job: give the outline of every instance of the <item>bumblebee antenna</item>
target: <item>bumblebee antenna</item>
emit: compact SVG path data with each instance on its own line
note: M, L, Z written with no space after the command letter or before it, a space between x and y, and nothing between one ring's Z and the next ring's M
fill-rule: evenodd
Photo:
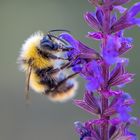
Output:
M70 33L70 31L69 30L61 29L54 29L56 30L52 30L48 31L48 33L55 32L62 31Z
M65 41L51 34L48 34L48 36L52 41L52 38L54 38L62 42L63 44L68 45Z
M47 34L47 35L52 42L52 38L50 33Z

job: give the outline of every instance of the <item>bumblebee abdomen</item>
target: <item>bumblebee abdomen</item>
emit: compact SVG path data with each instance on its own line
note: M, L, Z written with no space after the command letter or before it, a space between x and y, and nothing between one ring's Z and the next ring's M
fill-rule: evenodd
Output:
M69 81L65 83L59 87L55 90L54 91L54 92L48 94L48 96L51 101L58 102L64 102L68 100L73 98L76 94L76 92L78 85L76 81L74 80L69 80ZM71 81L71 83L69 82Z

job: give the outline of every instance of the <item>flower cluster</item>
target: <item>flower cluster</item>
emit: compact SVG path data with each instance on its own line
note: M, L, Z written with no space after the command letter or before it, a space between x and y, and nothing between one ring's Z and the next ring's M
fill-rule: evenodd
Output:
M66 54L70 62L70 65L75 73L77 73L87 81L85 88L85 92L83 100L75 100L74 103L79 107L83 109L89 113L98 116L96 120L93 119L83 123L81 122L75 122L75 128L80 137L80 140L135 140L137 136L133 133L129 131L129 126L138 119L130 115L131 107L135 102L130 95L121 89L121 87L131 82L132 82L134 74L130 73L125 69L128 64L128 59L122 56L132 48L132 38L124 36L124 30L136 25L140 26L140 18L136 18L136 16L140 11L140 2L135 4L129 9L124 8L122 5L130 1L131 0L88 0L97 9L93 12L87 12L84 14L84 18L88 25L94 30L94 32L90 32L85 36L87 37L101 42L100 48L100 52L88 47L80 41L76 39L68 33L62 33L59 37L69 43L70 51Z

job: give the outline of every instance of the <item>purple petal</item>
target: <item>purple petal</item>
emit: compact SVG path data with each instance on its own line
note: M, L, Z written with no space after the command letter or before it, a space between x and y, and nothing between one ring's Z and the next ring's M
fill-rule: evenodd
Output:
M117 128L115 125L111 125L113 126L110 126L109 134L109 138L113 135ZM109 122L110 124L110 121Z
M108 98L112 96L112 94L108 91L102 91L101 94L102 94L106 97L105 98L109 99Z
M114 0L113 5L122 5L130 1L131 0Z
M82 140L98 140L96 138L90 137L86 137Z
M102 94L107 98L111 97L112 96L117 96L121 94L123 92L121 91L117 90L119 91L115 90L117 91L110 90L108 91L102 91Z
M121 120L118 118L114 118L110 120L110 123L115 126L121 123Z
M120 107L119 109L118 107L118 111L119 115L118 113L120 119L124 122L127 122L131 116L128 112L130 112L132 110L128 107Z
M63 39L67 42L74 48L76 48L77 44L77 40L74 39L73 36L67 33L63 33L59 35L59 38Z
M102 71L102 76L104 80L105 83L107 83L109 78L109 72L108 67L105 62L103 62L101 63Z
M99 54L95 49L87 47L85 44L79 41L76 43L78 43L77 50L78 48L79 52L86 54L91 55L93 56L95 53L98 57ZM92 58L93 58L94 57L92 57Z
M116 106L116 103L117 105L119 101L120 102L121 95L123 94L123 91L120 91L120 94L115 96L114 97L111 102L109 106L109 107Z
M109 83L110 86L116 86L123 85L129 83L133 81L132 76L133 78L134 74L127 73L125 74L124 74L120 76L116 79L115 78L111 81Z
M140 11L140 2L138 3L137 3L127 11L125 13L119 20L115 23L114 24L111 28L112 32L111 30L111 33L114 33L121 30L132 27L133 26L138 24L139 26L140 24L140 20L133 17L136 16Z
M115 6L114 8L120 12L122 15L127 9L128 8L124 8L123 6Z
M129 63L129 59L128 58L120 57L116 57L116 63L125 63L127 65Z
M104 56L105 61L106 59L106 63L111 65L116 63L116 58L112 56L106 55L107 56Z
M131 23L135 25L140 26L140 18L133 18L132 20L131 18Z
M92 126L94 124L95 126L95 124L100 126L101 125L106 123L108 121L104 119L97 119L95 120L91 120L90 123Z
M138 124L139 123L139 119L136 117L130 117L129 122L131 124Z
M98 8L96 12L96 17L98 20L101 26L103 25L103 14L102 10Z
M91 130L85 126L85 124L78 121L74 123L75 127L75 128L77 132L80 136L80 139L83 140L87 137L91 137Z
M119 62L111 72L109 81L111 82L112 80L117 78L117 77L125 72L124 65L125 64L120 63Z
M129 120L131 117L130 112L133 110L129 107L127 107L121 106L121 107L117 109L118 113L118 117L119 117L121 121L125 122L129 122Z
M97 109L98 110L99 110L99 106L97 102L98 101L94 96L94 94L87 92L86 92L84 97L84 101L88 104L86 105L92 106L92 107Z
M124 22L116 24L111 27L111 31L112 29L111 33L115 33L119 31L123 30L127 28L129 28L135 25L135 24L130 21L131 22L127 21L125 22L124 20Z
M117 112L115 108L116 107L111 107L107 109L106 109L104 113L105 117L106 116L112 117L111 116L116 114Z
M109 35L108 40L106 47L103 48L103 55L105 59L108 64L113 64L117 61L119 60L116 59L118 55L119 55L118 50L121 46L120 42L118 37L114 36L110 36Z
M118 96L122 94L122 91L120 90L115 90L117 91L110 90L110 94L115 95L113 96Z
M100 29L99 26L100 24L92 13L88 12L84 15L84 18L88 25L95 30L99 30Z
M103 38L103 34L100 32L88 32L88 33L87 37L97 40L101 40Z
M116 140L133 140L133 137L131 136L122 136L115 139Z
M113 140L118 140L116 139L122 136L126 135L125 132L125 126L121 124L116 130L113 135L112 135L110 139Z
M80 100L74 100L74 102L77 106L86 111L90 113L95 115L96 114L100 113L99 112L96 108L93 108L93 106L86 105L88 104L84 101Z
M111 18L111 25L115 23L117 20L117 15L118 14L114 13Z
M122 42L121 44L121 48L119 50L119 54L121 55L129 51L132 47L132 45L127 43L128 42Z
M87 87L87 89L91 91L97 89L100 85L101 84L103 83L102 70L101 65L100 67L100 63L99 63L94 60L92 61L87 63L83 68L82 73L88 82Z
M98 89L99 87L99 82L96 80L98 79L92 78L92 80L88 81L86 85L86 89L91 92L92 92Z
M135 100L133 99L128 99L124 101L123 105L128 106L135 104Z
M72 70L75 72L81 72L82 70L82 65L80 65L76 64L76 65L72 67Z
M137 15L140 11L140 2L139 2L135 4L129 9L128 13L130 17L133 17Z
M81 122L77 121L78 122L74 122L75 128L78 134L79 133L81 135L88 132L87 131L87 130Z

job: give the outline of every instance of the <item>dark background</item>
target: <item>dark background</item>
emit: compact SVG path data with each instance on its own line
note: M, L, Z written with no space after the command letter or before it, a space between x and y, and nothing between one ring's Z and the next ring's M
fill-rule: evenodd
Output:
M36 31L41 30L46 33L48 30L62 28L71 30L72 34L78 39L86 43L91 47L98 48L98 43L84 38L85 34L89 31L92 31L86 24L83 19L83 12L93 9L86 0L19 0L0 0L0 139L3 140L71 140L75 140L79 138L75 132L73 126L73 122L77 120L84 121L93 117L73 105L72 100L66 103L60 104L51 102L45 97L30 91L31 95L31 104L27 107L24 98L24 89L25 77L24 73L20 72L16 63L20 48L26 38ZM140 117L140 92L140 73L139 75L140 69L140 29L136 27L132 29L127 31L127 36L133 36L134 40L134 49L126 56L130 58L130 65L128 66L128 70L134 73L136 73L135 80L133 83L126 86L125 89L126 92L130 92L136 101L137 102L134 106L134 115ZM76 98L82 98L83 94L83 83L81 79L79 79L80 85L80 89L78 90L78 94ZM140 136L139 127L135 126L131 128ZM128 6L132 5L134 2L138 2L138 0L133 0Z

